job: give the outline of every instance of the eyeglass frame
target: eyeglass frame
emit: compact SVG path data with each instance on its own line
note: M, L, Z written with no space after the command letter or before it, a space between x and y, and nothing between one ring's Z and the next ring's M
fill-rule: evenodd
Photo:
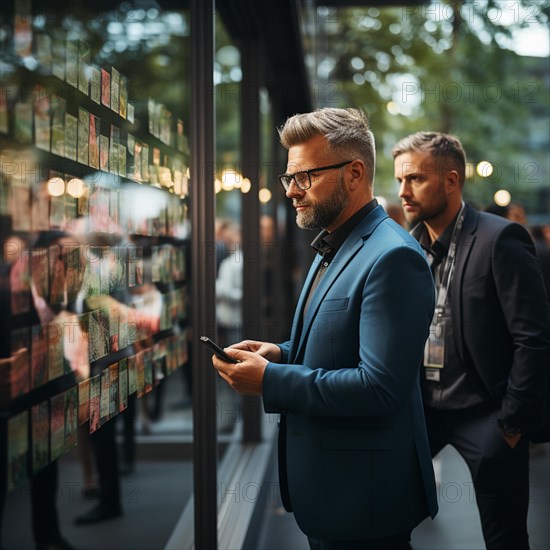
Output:
M327 166L298 171L292 174L282 174L277 177L285 190L288 191L293 180L298 189L303 191L307 191L312 187L311 174L316 172L328 170L333 169L341 168L354 161L354 159ZM296 174L303 174L303 173L307 174L308 178L309 186L305 187L299 184L296 178ZM285 185L284 178L288 179L289 183Z

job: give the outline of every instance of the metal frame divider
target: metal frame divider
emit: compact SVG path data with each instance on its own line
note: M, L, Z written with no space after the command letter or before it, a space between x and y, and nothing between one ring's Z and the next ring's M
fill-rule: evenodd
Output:
M243 176L249 178L252 184L250 192L242 194L242 241L244 262L243 277L243 326L244 338L257 340L262 339L260 302L261 290L260 286L262 245L260 241L259 224L259 204L258 195L261 165L260 130L260 64L261 48L258 40L253 38L240 40L241 56L241 66L243 75L241 87L241 148ZM261 422L261 403L259 398L254 396L242 396L243 443L259 443L262 437Z
M215 334L215 241L214 230L215 208L214 178L215 170L215 131L213 66L214 52L215 0L190 0L191 36L191 101L190 136L192 144L190 210L192 224L191 241L192 304L191 313L192 342L193 410L194 530L194 548L216 550L218 546L217 523L217 449L215 371L210 366L210 352L203 346L198 345L198 337L203 334Z

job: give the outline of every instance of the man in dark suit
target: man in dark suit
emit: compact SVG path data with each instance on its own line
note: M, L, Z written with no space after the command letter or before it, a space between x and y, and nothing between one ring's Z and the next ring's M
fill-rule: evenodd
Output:
M305 229L323 229L311 244L317 251L297 305L289 341L278 344L246 340L225 350L241 362L235 365L212 358L220 374L237 392L262 396L266 413L281 413L279 440L279 471L281 492L286 510L293 511L298 524L314 549L408 549L411 530L425 518L437 512L434 478L422 409L418 372L434 306L434 289L429 267L417 242L390 218L373 197L375 154L374 139L365 116L360 110L327 108L289 118L280 133L282 143L288 150L287 173L279 176L287 197L293 201L298 226Z
M459 139L449 135L429 132L420 132L402 139L394 148L395 174L400 186L399 192L406 218L414 226L411 232L425 249L436 283L437 295L436 308L425 352L422 385L431 450L433 457L447 444L453 445L466 461L472 475L486 546L490 549L504 548L525 549L529 547L526 523L529 495L529 435L542 425L545 387L550 363L550 317L548 301L534 245L527 231L520 225L491 214L479 212L462 202L462 193L465 177L465 155Z

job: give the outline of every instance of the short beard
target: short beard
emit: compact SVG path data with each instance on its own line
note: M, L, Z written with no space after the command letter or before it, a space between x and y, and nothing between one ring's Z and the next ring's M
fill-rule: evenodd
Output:
M437 203L432 205L428 209L419 208L419 210L415 212L407 213L406 211L404 212L406 220L408 221L411 226L414 226L421 222L429 221L437 216L446 210L448 203L447 199L443 191Z
M304 211L297 214L296 221L297 225L302 229L319 229L328 227L339 217L342 212L349 204L349 197L345 188L343 178L341 175L338 180L338 184L332 194Z

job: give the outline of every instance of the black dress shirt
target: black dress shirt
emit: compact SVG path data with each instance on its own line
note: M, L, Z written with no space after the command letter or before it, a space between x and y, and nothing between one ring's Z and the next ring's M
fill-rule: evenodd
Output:
M312 242L311 245L323 259L320 263L316 274L310 289L304 310L304 317L312 297L319 283L326 272L339 249L353 230L378 204L377 200L373 199L359 210L345 222L337 228L331 233L324 228Z
M425 403L433 408L445 410L466 409L482 403L484 399L475 391L469 382L459 357L455 341L450 307L451 293L449 288L443 314L443 321L445 326L444 347L444 366L440 371L440 380L436 381L423 378L422 382L424 399ZM458 214L435 242L431 244L427 229L423 223L419 224L412 233L417 239L425 251L430 264L438 292L440 292L441 281L452 236Z

